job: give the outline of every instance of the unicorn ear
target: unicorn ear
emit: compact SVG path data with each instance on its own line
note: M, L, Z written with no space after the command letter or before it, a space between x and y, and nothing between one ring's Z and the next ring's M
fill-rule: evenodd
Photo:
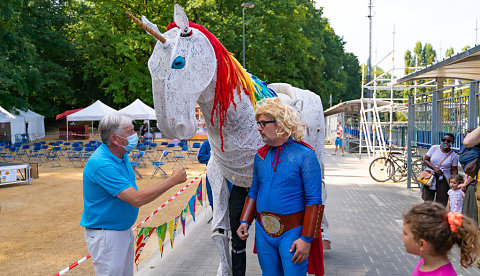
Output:
M188 35L190 33L189 22L188 18L183 9L177 4L175 4L174 7L174 21L175 23L180 29L184 35Z
M142 15L141 19L142 23L143 23L149 27L157 33L161 35L163 34L159 31L159 30L156 24L151 23L146 17Z

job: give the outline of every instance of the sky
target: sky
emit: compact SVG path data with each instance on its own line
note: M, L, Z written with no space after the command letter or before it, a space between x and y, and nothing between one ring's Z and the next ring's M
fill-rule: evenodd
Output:
M444 60L446 49L453 47L455 53L461 52L462 48L467 45L473 47L476 42L476 20L478 20L477 27L480 28L480 0L372 0L372 12L373 16L372 29L372 66L378 63L394 49L395 67L400 67L404 65L403 56L407 50L413 51L417 41L431 44L436 52L438 60ZM369 44L369 31L368 10L369 0L316 0L316 7L324 7L323 12L338 36L343 37L346 51L354 53L358 58L361 64L367 64ZM391 55L378 65L384 70L392 68L392 59ZM477 34L477 44L480 44L480 29ZM398 71L395 75L401 75L402 71ZM392 35L395 28L395 36Z

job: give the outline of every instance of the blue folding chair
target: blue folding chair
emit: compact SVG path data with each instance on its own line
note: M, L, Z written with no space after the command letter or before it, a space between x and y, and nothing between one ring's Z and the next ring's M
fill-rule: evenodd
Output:
M165 164L164 160L168 154L168 151L165 149L163 152L161 157L160 160L152 161L152 164L154 168L154 171L151 178L154 178L156 174L160 171L166 176L167 174L162 168L166 163Z
M82 165L84 167L88 160L95 150L96 149L92 146L88 146L90 147L85 147L85 148L80 158Z
M55 146L45 155L47 163L50 163L52 167L61 167L59 155L60 150L61 152L61 147L59 146Z
M187 168L186 159L187 154L186 154L188 151L188 146L183 146L180 151L177 151L175 155L172 157L175 163L173 167L175 168L177 164L182 167Z
M8 152L4 155L2 156L5 161L9 162L14 161L15 157L16 159L17 152L19 148L17 147L12 146L8 148Z
M40 154L42 154L41 150L41 144L39 143L34 143L34 147L31 150L29 154L29 160L32 160L33 162L37 162L38 159Z
M152 159L156 158L154 156L156 151L157 143L149 143L147 148L145 154L150 161L154 161Z
M193 165L197 160L198 162L198 158L197 158L201 144L197 142L195 142L194 144L193 142L191 149L188 150L187 154L188 160L189 158L192 162Z
M142 164L144 152L140 151L134 156L132 161L130 162L132 166L132 168L135 174L138 178L142 178L142 176L138 170L137 168Z
M16 157L18 161L21 161L28 162L29 160L30 149L30 145L26 144L23 144L19 149L17 153L17 157Z
M83 152L83 147L78 146L73 148L69 151L68 150L67 158L70 164L71 164L75 167L82 167L81 161L80 158L82 156Z

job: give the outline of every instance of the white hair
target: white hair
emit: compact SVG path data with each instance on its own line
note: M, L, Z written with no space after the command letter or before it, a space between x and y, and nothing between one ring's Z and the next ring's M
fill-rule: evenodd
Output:
M132 118L122 113L115 113L110 115L103 117L99 124L99 131L101 136L102 142L108 146L110 143L110 135L119 135L123 132L125 128L132 124Z

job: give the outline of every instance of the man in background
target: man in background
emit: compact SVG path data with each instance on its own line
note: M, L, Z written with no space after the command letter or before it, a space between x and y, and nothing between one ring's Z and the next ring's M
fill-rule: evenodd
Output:
M342 152L342 156L344 156L343 139L343 128L340 121L338 121L337 124L336 136L335 143L335 148L334 155L336 155L336 153L339 147L340 147Z

